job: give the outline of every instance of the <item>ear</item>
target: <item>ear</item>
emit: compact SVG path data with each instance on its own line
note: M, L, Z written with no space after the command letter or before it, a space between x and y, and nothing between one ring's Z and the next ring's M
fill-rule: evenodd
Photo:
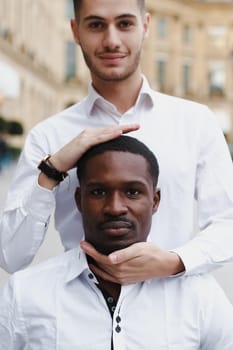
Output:
M159 189L155 189L154 194L153 203L152 214L153 214L157 211L160 201L160 191Z
M79 211L82 212L81 199L81 192L80 187L77 187L75 193L75 199L76 205Z
M71 19L70 22L71 28L73 35L73 37L76 43L79 45L79 35L78 24L76 20L77 19Z
M149 13L145 13L144 18L144 24L143 22L144 30L144 39L148 37L149 33L149 25L151 17Z

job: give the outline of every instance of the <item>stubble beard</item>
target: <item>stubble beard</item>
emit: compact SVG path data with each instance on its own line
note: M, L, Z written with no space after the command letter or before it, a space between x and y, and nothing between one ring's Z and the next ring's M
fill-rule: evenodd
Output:
M108 255L114 252L119 250L124 249L130 246L134 243L136 243L137 242L127 243L121 242L120 245L117 241L115 244L105 245L102 241L101 243L93 242L87 240L88 242L92 244L97 251L102 254L107 256Z
M140 63L141 55L141 49L135 54L133 62L128 66L121 72L117 72L116 70L112 72L104 72L103 69L98 69L98 68L94 63L88 54L82 49L84 59L86 64L90 71L92 76L96 76L99 79L106 82L118 82L126 80L131 76L132 76L137 69ZM110 67L109 69L105 69L107 70L111 69Z

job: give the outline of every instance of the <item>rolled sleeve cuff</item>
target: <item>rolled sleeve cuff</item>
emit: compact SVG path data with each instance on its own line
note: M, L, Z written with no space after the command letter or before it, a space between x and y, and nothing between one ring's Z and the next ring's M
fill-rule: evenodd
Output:
M42 187L36 182L35 185L32 190L25 199L23 205L23 207L27 213L28 213L34 217L42 221L47 221L55 207L56 200L55 199L56 188L52 190L49 190Z
M172 251L178 255L181 259L185 267L185 271L180 274L186 275L190 275L194 274L207 272L208 268L207 267L208 262L207 260L207 256L203 255L203 253L199 250L201 249L195 249L195 247L189 241L189 243L183 246L173 250ZM205 266L206 264L206 271L203 271L203 266ZM174 275L176 276L180 275L179 273L178 275Z

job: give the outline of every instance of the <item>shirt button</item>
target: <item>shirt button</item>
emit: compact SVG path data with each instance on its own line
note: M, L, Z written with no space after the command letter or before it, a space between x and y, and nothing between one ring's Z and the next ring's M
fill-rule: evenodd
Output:
M108 303L112 304L113 302L113 298L112 297L108 297L107 299Z
M121 317L119 316L116 317L116 322L119 323L121 322Z
M121 332L121 328L118 324L117 327L115 329L116 332L119 333Z
M94 277L92 273L89 273L88 276L89 279L93 279Z
M112 306L114 307L111 307L111 311L114 313L116 308L116 306Z

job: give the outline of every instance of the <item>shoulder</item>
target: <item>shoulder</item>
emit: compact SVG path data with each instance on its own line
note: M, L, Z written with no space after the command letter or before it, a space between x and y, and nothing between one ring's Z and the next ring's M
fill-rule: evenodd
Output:
M75 249L56 257L52 258L45 262L15 273L9 279L4 288L0 289L0 334L6 337L5 339L9 338L8 342L13 342L14 337L18 345L19 340L27 339L29 331L34 331L36 326L38 331L41 327L41 322L47 325L46 321L56 314L56 305L57 296L60 290L56 287L59 285L62 286L65 280L66 271L69 271L68 265L76 256L79 250ZM1 338L0 345L3 341Z
M198 274L194 275L187 275L181 276L177 278L177 282L187 289L194 289L191 287L195 287L195 289L193 293L201 295L206 293L210 289L214 287L219 286L214 277L210 274Z
M58 279L61 281L70 263L78 253L77 254L77 249L73 249L55 257L53 257L41 263L27 268L23 270L17 272L13 274L11 278L13 282L14 282L18 289L27 290L31 294L33 294L33 290L37 290L39 288L42 292L43 288L48 290L57 283Z
M85 99L80 102L73 105L68 108L61 111L43 120L37 124L32 128L32 131L41 129L44 130L44 127L55 127L59 125L59 127L69 126L71 124L73 127L73 123L77 121L77 117L78 118L82 117L85 113L84 114L85 106Z
M211 298L215 298L216 294L224 294L221 288L216 281L212 275L208 274L199 274L197 275L186 276L182 276L175 278L175 277L165 279L165 284L167 289L179 292L180 295L183 295L183 300L187 299L189 303L190 301L195 300L200 306L206 303L206 301L210 302L210 294Z
M182 287L184 291L186 296L188 296L187 300L188 304L191 299L197 303L193 304L194 308L198 305L198 309L204 320L206 316L212 317L213 310L222 309L228 308L231 319L233 320L233 305L231 304L222 288L216 280L211 274L207 273L207 274L194 275L181 278ZM202 321L205 323L205 320Z
M207 107L206 105L199 103L195 101L186 99L179 97L158 92L157 91L153 91L153 99L155 102L155 104L157 100L161 105L165 105L168 103L173 105L180 106L184 108L199 110L206 109Z
M41 314L45 313L46 315L52 310L56 307L55 301L58 294L66 284L66 277L70 271L70 265L77 254L77 249L74 249L59 256L50 259L40 264L27 268L12 275L9 281L6 293L7 293L14 303L14 309L21 310L27 319L33 310L37 313Z
M232 329L233 319L233 306L225 295L222 289L218 284L212 275L206 274L199 275L185 276L174 278L169 278L164 280L165 284L165 293L168 297L166 299L170 307L170 318L172 318L175 310L179 311L175 316L175 320L178 325L178 320L180 319L187 333L192 329L193 335L197 330L196 338L200 340L201 349L232 349L233 339Z
M53 153L55 152L67 143L73 138L78 135L81 131L87 127L88 123L87 115L85 107L85 102L84 100L58 113L43 120L37 124L30 130L26 139L25 147L29 148L38 149L37 153Z
M177 310L175 309L183 310L183 317L190 317L196 320L200 326L201 324L206 329L213 320L215 310L226 310L225 314L229 314L229 318L233 320L233 306L227 298L224 292L213 276L210 274L201 274L197 275L185 276L164 279L164 291L167 299L172 306L171 310ZM221 311L217 311L218 314Z
M161 93L154 91L153 98L154 104L156 109L160 112L169 116L174 119L180 119L184 118L187 120L193 119L196 123L200 121L203 123L203 121L217 120L216 118L211 110L205 105L194 101L181 98Z
M179 133L189 140L196 140L197 143L206 141L214 139L218 135L223 134L216 116L209 108L208 106L192 101L156 92L155 91L153 96L154 106L154 114L160 124L166 124L168 131Z

